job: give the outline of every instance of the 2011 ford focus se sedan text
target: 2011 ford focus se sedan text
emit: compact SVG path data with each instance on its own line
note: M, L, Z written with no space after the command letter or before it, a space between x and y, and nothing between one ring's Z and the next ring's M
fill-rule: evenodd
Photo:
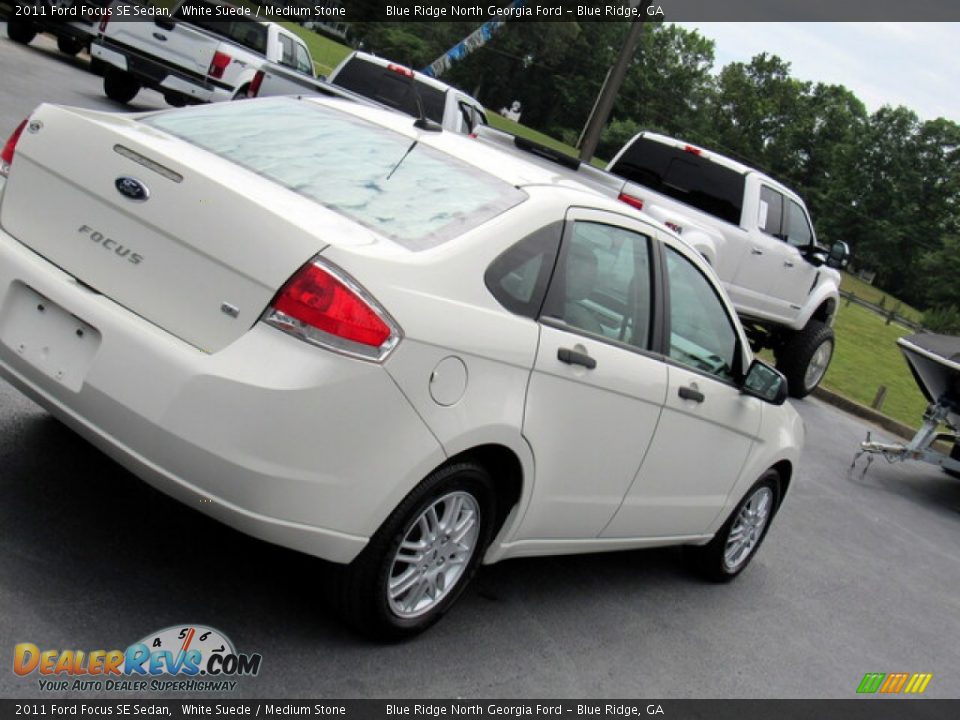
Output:
M784 377L752 356L741 326L709 266L668 229L527 159L477 140L418 127L409 117L339 99L274 98L135 115L122 115L43 105L24 122L3 149L0 248L0 374L149 484L248 534L341 564L335 595L346 620L369 635L397 638L422 631L450 608L481 564L524 556L682 545L694 569L720 582L736 576L754 556L790 486L803 437L802 421L787 403Z

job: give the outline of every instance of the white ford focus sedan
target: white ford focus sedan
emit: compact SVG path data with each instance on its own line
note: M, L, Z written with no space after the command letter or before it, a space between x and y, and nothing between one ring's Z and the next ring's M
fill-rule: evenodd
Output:
M0 230L0 375L137 475L170 495L250 535L342 564L336 595L348 621L371 636L402 637L425 629L453 604L479 566L512 557L683 545L694 568L715 581L734 578L755 555L794 475L804 431L779 373L753 358L736 315L707 264L666 228L539 165L474 139L418 129L408 117L339 100L272 98L129 116L43 105L28 118L3 148Z

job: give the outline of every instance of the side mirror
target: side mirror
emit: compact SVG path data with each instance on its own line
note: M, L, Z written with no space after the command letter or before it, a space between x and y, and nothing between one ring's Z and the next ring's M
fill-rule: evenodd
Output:
M786 377L777 370L759 359L754 359L745 376L741 388L742 393L754 396L775 405L781 405L786 401L788 393L788 386Z
M846 267L850 257L850 250L847 243L841 241L835 243L830 250L826 260L826 265L831 268L840 269Z

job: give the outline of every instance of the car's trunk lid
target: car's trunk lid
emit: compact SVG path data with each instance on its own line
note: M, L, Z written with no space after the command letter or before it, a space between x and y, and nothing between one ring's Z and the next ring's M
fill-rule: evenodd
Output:
M283 283L327 244L324 238L337 237L349 242L371 242L379 239L374 233L304 197L210 153L180 141L128 117L42 105L31 118L31 127L22 135L0 209L0 223L6 232L85 284L190 344L209 352L220 349L250 329Z

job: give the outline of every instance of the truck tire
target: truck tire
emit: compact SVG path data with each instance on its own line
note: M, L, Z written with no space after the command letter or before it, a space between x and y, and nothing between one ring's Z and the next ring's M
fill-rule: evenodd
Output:
M23 44L29 44L35 37L37 33L35 29L31 23L21 20L16 20L9 18L7 25L7 33L9 38L15 42Z
M950 459L960 462L960 441L955 441L950 454ZM953 477L960 478L960 472L944 468L944 472Z
M106 72L104 76L104 91L107 97L115 101L122 103L127 103L131 101L141 89L141 83L133 76L114 67L110 67Z
M817 320L810 320L802 330L791 335L782 345L776 353L777 367L787 378L790 395L795 398L804 398L817 387L825 374L833 354L834 344L834 331L826 324Z
M57 39L57 45L60 52L70 56L74 56L84 49L85 45L82 41L72 38L67 38L61 37Z

